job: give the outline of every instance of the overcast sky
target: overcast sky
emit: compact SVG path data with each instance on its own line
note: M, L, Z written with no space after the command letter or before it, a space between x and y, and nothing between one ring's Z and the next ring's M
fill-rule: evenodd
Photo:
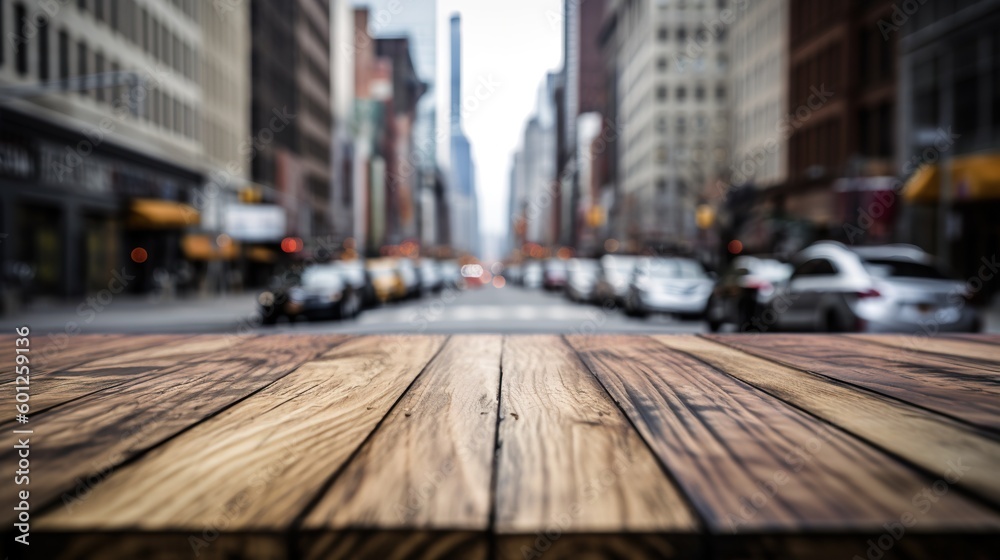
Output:
M562 21L562 0L506 0L502 2L475 0L438 0L438 126L448 130L450 49L449 18L456 11L462 16L463 65L464 128L472 146L476 166L482 228L487 235L505 231L509 220L507 214L509 164L520 141L526 119L534 110L538 89L546 73L561 67ZM492 83L493 93L487 93L487 83ZM486 94L480 100L475 92L480 84L479 94Z

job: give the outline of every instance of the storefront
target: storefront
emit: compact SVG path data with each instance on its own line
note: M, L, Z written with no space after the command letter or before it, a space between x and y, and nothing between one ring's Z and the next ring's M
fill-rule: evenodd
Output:
M102 141L96 141L62 126L9 110L0 110L0 232L7 234L0 245L4 289L19 291L23 299L76 297L103 289L125 265L135 272L136 278L126 289L138 293L152 290L155 276L175 274L180 267L180 237L184 229L198 224L199 214L187 202L202 179L199 173ZM142 263L132 258L136 247L146 252ZM29 275L16 273L28 269Z

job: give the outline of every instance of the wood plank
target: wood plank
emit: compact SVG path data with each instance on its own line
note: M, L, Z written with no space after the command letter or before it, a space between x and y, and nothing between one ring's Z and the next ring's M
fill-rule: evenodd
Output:
M1000 430L1000 381L993 372L924 355L907 354L877 345L845 340L837 336L769 334L765 336L704 335L710 339L784 365L827 376L887 395L990 430Z
M208 542L213 527L219 526L223 534L236 536L287 532L332 476L358 448L444 342L444 337L363 337L350 339L317 359L307 355L310 361L248 399L197 425L107 478L73 509L57 508L37 520L37 530L44 532L144 531L151 532L176 531L176 539L162 544L168 550L191 554L190 535ZM265 346L289 345L289 338L315 344L309 337L264 337ZM109 537L102 550L115 551L116 541ZM210 546L198 549L212 554Z
M262 339L249 339L200 363L174 365L87 396L32 418L30 426L37 434L44 434L44 444L32 447L32 463L46 467L31 473L31 496L36 507L57 499L67 504L67 510L87 502L93 487L119 469L123 462L150 449L230 405L284 376L301 364L324 352L340 337L273 336ZM0 453L0 466L13 472L17 460L15 450L11 448Z
M759 534L766 532L789 535L803 531L880 533L884 523L898 521L902 513L913 510L915 497L935 482L882 452L690 356L671 350L649 338L605 336L568 339L619 403L717 535ZM997 530L1000 526L1000 516L955 492L946 492L919 518L922 530Z
M942 479L949 474L949 463L959 459L968 471L953 484L1000 506L1000 479L996 475L996 466L1000 464L1000 443L988 434L968 425L841 382L777 364L701 337L656 335L651 337L670 348L685 352L739 380L754 386L915 464Z
M935 354L950 360L956 360L986 369L992 369L1000 374L1000 346L992 346L966 340L949 338L920 336L894 335L849 334L848 337L870 343L883 345L913 353L921 352Z
M122 340L122 354L115 353L118 342L113 343L112 347L101 346L102 353L113 353L92 359L96 355L90 352L78 357L62 356L56 361L60 366L73 363L80 359L91 359L72 367L34 375L31 379L32 386L31 409L33 415L47 411L59 405L130 380L135 380L164 368L200 359L209 354L225 349L233 344L232 338L225 335L205 335L197 337L170 335L140 335ZM6 426L8 422L1 423L0 427Z
M1000 345L1000 334L990 334L978 333L974 334L970 333L947 333L940 335L945 338L951 338L984 344L996 345Z
M440 353L384 420L380 428L360 450L305 519L303 529L328 531L371 528L407 530L446 530L487 531L491 507L491 479L494 454L502 336L453 336Z
M615 534L621 537L615 544L631 552L622 557L647 557L648 549L628 546L641 534L688 535L695 533L698 523L687 504L628 421L562 338L551 336L513 336L504 340L495 504L495 526L499 558L521 558L544 550L523 547L527 535L532 543L538 534L555 533L568 540L570 535Z

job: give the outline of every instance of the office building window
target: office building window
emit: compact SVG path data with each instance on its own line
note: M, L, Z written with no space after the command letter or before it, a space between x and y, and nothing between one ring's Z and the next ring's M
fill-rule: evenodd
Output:
M16 51L16 69L18 74L22 76L26 76L28 72L28 49L21 45ZM24 4L19 2L15 4L14 17L14 22L18 29L26 29L27 23L27 12Z
M50 79L49 68L50 61L49 52L49 25L48 21L38 17L37 25L38 45L38 77L39 81L46 81Z
M68 89L68 81L71 76L70 57L70 44L68 32L64 29L58 33L58 57L59 79L63 80L62 89Z
M88 9L88 4L87 0L77 0L77 8L82 12L87 11Z
M95 54L95 67L96 89L96 97L97 101L102 103L106 101L106 93L104 80L105 62L104 56L100 51Z
M86 43L80 40L77 44L77 76L82 80L89 74L88 51ZM89 95L89 91L85 88L80 87L79 92L82 95Z

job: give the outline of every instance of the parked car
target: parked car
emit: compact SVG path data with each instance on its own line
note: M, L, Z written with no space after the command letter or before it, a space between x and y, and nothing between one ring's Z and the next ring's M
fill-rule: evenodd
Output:
M297 282L292 285L281 288L279 292L271 291L262 293L258 298L264 323L273 325L280 317L313 319L334 318L351 318L360 313L362 304L361 294L346 282L340 270L334 265L324 264L311 266L302 271Z
M794 269L791 265L772 258L749 256L738 256L723 273L714 287L708 303L707 318L710 330L716 333L724 324L734 324L739 332L748 330L754 317L760 317L762 311L776 292L777 288L787 281Z
M365 308L373 306L377 301L372 283L363 261L358 259L352 260L339 260L332 263L340 272L345 280L357 293L361 294L362 302L362 306Z
M567 280L567 261L562 259L554 258L545 261L543 271L543 280L542 284L545 289L551 291L560 290L564 288Z
M534 289L541 288L543 284L543 276L544 276L542 263L538 261L530 261L524 264L520 284L526 288Z
M392 259L371 259L366 262L366 269L371 280L376 301L380 303L385 303L406 298L407 289L396 261Z
M595 300L605 305L623 305L628 294L630 280L639 257L628 255L606 255L601 258L594 293Z
M418 270L421 289L425 292L430 292L437 293L443 288L444 282L441 269L437 262L428 258L424 258L419 261Z
M421 293L421 280L415 263L412 259L406 258L401 258L396 261L398 269L406 290L405 298L412 298L419 297Z
M936 264L932 256L916 247L908 245L891 245L864 247L848 247L838 242L819 242L805 249L794 260L795 268L787 284L780 288L769 304L768 318L773 318L774 326L782 330L838 332L849 331L910 333L975 332L981 327L979 314L968 304L971 297L963 282L953 278Z
M512 264L505 266L502 272L502 276L512 285L523 285L523 268L521 264Z
M637 262L630 284L625 304L625 312L634 316L644 316L655 312L672 314L685 318L700 318L704 316L714 283L714 280L698 261L687 258L644 258Z
M442 278L444 287L455 289L461 285L462 278L461 273L461 266L457 260L445 260L439 262L439 268Z
M575 258L570 261L567 267L567 279L565 289L566 295L571 301L580 302L591 302L594 298L594 291L596 286L599 268L598 260L592 259Z

